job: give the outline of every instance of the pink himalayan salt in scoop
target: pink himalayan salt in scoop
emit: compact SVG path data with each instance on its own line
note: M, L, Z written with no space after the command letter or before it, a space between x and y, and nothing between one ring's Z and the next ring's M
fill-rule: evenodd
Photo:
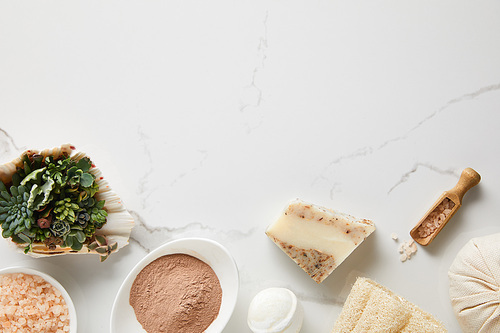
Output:
M454 188L448 191L445 191L435 203L411 231L410 234L415 241L421 245L425 246L431 243L436 236L441 231L451 218L461 206L464 194L471 188L479 183L481 178L477 172L471 168L466 168L462 173L458 182Z

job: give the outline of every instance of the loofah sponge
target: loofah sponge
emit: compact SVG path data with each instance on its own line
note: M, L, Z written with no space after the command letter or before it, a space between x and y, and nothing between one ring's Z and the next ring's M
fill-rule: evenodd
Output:
M358 278L351 291L345 303L341 313L334 326L332 333L352 333L356 332L363 333L379 332L392 333L392 332L417 333L423 332L428 333L438 333L447 332L446 328L429 314L423 311L415 305L402 298L383 286L367 278Z

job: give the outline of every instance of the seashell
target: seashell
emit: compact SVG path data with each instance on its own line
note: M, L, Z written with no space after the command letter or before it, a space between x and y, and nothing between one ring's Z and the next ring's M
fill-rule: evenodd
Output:
M116 193L112 190L107 181L103 178L102 173L98 167L94 166L88 171L96 177L95 181L99 185L99 190L94 197L98 200L105 200L104 209L108 212L107 221L101 229L97 229L95 234L106 236L110 243L116 242L118 246L115 252L127 245L128 245L131 231L134 225L134 220L130 213L126 210L121 200ZM69 144L65 144L60 147L53 148L40 151L36 150L28 150L24 152L17 158L10 162L0 165L0 180L6 184L10 183L18 167L22 166L21 157L27 154L30 156L37 154L44 156L42 157L52 156L56 159L63 155L68 156L73 160L77 161L84 157L91 158L84 153L77 151L75 147ZM81 254L92 253L99 254L94 251L89 251L86 243L80 251L76 251L68 247L62 247L57 245L55 249L50 249L43 243L33 243L32 250L26 254L36 258L67 254ZM8 239L8 240L19 252L24 253L24 248L26 244L17 244Z

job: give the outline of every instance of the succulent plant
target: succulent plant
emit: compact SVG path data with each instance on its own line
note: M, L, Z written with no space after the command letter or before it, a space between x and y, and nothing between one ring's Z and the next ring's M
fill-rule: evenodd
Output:
M45 159L45 163L47 166L47 170L42 177L44 180L53 179L56 185L55 188L57 193L61 193L61 189L66 183L68 178L65 171L71 165L72 161L69 157L67 158L54 161L53 157L48 157Z
M50 228L51 224L51 216L49 216L49 218L42 217L37 220L37 223L38 227L42 229L46 229Z
M14 185L19 185L22 180L35 170L40 169L43 162L43 156L36 154L32 154L30 155L29 151L21 157L22 166L16 173L12 181Z
M74 250L78 251L81 250L86 239L87 238L83 231L81 227L72 227L69 233L65 236L65 240L64 242L65 246L69 247Z
M117 243L109 244L105 237L96 238L95 234L96 230L103 227L107 219L107 213L104 208L105 202L96 200L95 195L99 190L99 186L95 180L95 176L91 173L92 163L90 159L86 157L76 161L67 155L63 155L57 158L51 156L45 157L29 151L21 156L21 162L13 176L8 188L0 181L0 221L3 237L11 237L13 241L22 244L27 243L25 251L30 251L34 243L43 243L52 250L59 246L69 247L73 250L78 251L82 249L84 245L93 241L94 252L100 254L102 262L109 254L117 249Z
M106 223L106 219L108 215L106 211L103 209L104 205L104 200L97 202L97 204L92 209L90 213L92 223L98 228L100 228Z
M71 228L70 224L67 222L63 220L54 220L56 221L52 221L52 222L49 229L55 237L60 237L64 239L65 236L70 232Z
M90 217L90 222L96 226L96 228L100 228L106 223L106 219L108 214L104 208L105 201L103 200L99 201L95 200L96 199L92 197L88 197L81 201L80 200L79 206L84 209L89 213Z
M61 200L55 202L54 211L55 215L57 219L65 221L69 223L73 223L75 221L76 217L76 212L80 210L79 204L72 202L71 198L68 197Z
M86 192L82 192L84 193L80 193L80 200L78 204L80 207L81 208L86 210L87 211L91 210L95 205L97 202L94 197L88 196Z
M54 179L49 178L44 184L40 186L37 184L33 184L31 188L28 203L28 207L34 211L39 210L47 205L51 200L52 202L53 197L51 193L55 185Z
M92 223L88 223L84 230L83 230L87 238L89 238L93 236L94 235L97 228Z
M51 237L47 237L44 241L44 244L51 250L55 250L57 245L62 245L63 241L61 238L53 236L49 236Z
M24 177L20 183L20 185L25 185L29 183L34 184L40 184L42 180L43 175L46 170L46 167L45 167L38 169L34 170L25 177Z
M101 262L102 262L108 258L111 253L117 250L118 244L115 242L109 242L109 240L104 236L100 235L96 235L94 241L88 245L89 252L97 253L101 256L100 258Z
M88 158L82 158L73 166L67 171L67 175L68 179L67 181L69 185L73 188L81 186L82 187L90 187L94 183L95 177L87 171L89 171L92 165L92 164Z
M78 212L75 220L75 224L83 228L85 228L88 224L90 220L90 215L85 211L87 210L82 210Z
M3 182L0 182L0 221L3 230L2 235L5 239L14 235L19 237L22 242L31 243L30 233L22 233L26 230L29 230L34 222L33 211L28 208L28 203L29 195L26 187L22 185L16 186L12 185L8 191Z

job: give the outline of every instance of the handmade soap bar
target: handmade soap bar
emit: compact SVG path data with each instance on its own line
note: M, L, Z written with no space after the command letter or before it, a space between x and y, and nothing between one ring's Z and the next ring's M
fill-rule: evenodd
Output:
M332 333L342 333L346 332L357 333L373 333L377 332L396 333L446 333L447 331L443 324L435 319L433 316L396 294L387 288L367 278L358 278L355 283L333 328Z
M279 247L319 284L339 265L375 230L374 222L364 219L358 219L352 216L322 207L304 202L299 199L291 202L278 219L267 228L266 234Z

